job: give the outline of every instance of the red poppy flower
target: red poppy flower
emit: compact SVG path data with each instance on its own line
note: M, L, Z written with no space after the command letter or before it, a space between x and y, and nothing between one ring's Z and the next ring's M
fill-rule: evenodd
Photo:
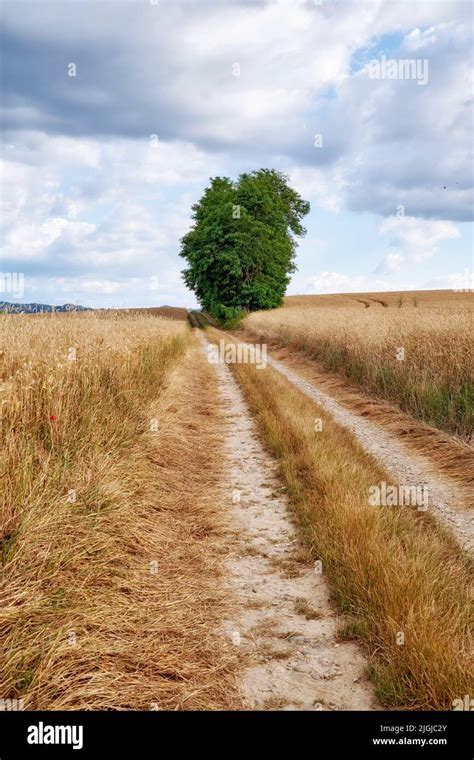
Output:
M56 421L57 418L56 415L51 415L50 418L51 421Z

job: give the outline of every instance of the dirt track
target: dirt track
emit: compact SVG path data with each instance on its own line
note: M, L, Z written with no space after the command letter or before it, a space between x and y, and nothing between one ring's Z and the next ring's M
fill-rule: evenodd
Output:
M236 600L235 616L225 622L225 629L234 646L239 647L245 663L240 683L245 705L250 709L368 710L377 708L371 687L364 675L366 661L355 642L338 641L337 632L339 621L330 603L326 581L317 568L296 562L297 541L274 462L259 440L256 427L238 386L227 366L218 363L216 369L226 430L225 448L229 467L223 490L223 501L230 507L234 529L227 539L228 590Z
M435 477L420 457L408 453L396 436L377 425L345 409L333 398L281 362L268 356L268 363L280 372L296 387L330 413L335 420L353 433L366 451L372 455L402 484L408 486L423 486L429 496L428 509L453 532L462 547L471 553L474 549L474 526L471 513L456 510L456 501L462 498L455 485L440 477Z
M407 450L398 436L393 432L384 429L381 425L368 420L344 407L333 397L281 361L268 355L268 364L278 371L297 388L331 414L335 421L351 432L357 439L364 449L382 464L385 470L403 486L423 487L424 491L428 496L428 510L445 526L453 533L461 547L471 555L474 551L474 523L471 511L463 509L466 494L454 481L434 472L432 466L421 456L417 456L412 450Z

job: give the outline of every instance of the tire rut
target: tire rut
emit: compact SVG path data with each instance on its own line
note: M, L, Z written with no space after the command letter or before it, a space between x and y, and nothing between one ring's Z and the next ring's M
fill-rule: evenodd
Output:
M267 362L297 388L331 414L335 421L351 431L365 450L377 459L387 471L397 478L400 484L407 486L423 487L429 496L428 510L453 533L463 549L470 554L474 551L474 526L471 513L453 508L457 501L461 498L455 485L450 484L440 477L433 477L420 458L408 453L401 443L393 433L385 431L379 426L346 409L333 398L280 361L268 356Z
M240 684L245 707L250 709L321 710L364 710L379 709L371 685L365 675L366 661L358 645L350 641L338 641L337 632L342 619L337 616L329 600L329 589L317 562L313 568L297 560L298 543L276 464L259 439L257 428L237 383L226 364L215 364L225 428L225 450L228 466L222 497L231 514L232 530L227 539L227 588L236 601L233 617L225 621L224 630L241 654L242 669ZM208 341L200 334L204 350Z

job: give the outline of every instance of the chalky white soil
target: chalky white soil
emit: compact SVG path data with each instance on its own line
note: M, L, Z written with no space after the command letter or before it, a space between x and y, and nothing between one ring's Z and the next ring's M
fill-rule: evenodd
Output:
M231 515L231 527L226 539L227 586L235 602L232 619L225 620L225 631L242 656L241 689L245 708L252 709L337 710L369 710L378 708L371 685L364 674L367 663L357 644L338 640L337 629L342 622L329 601L329 594L323 571L295 561L298 545L276 464L259 439L256 425L236 381L225 364L217 364L216 370L225 428L225 450L228 467L224 480L222 497ZM301 612L303 600L310 618Z
M436 475L423 458L408 451L394 433L385 430L380 426L346 409L328 394L280 361L268 356L268 363L282 374L297 388L331 414L335 421L351 431L365 450L377 459L391 475L395 477L401 486L422 486L428 497L427 509L454 534L463 550L470 553L474 550L474 522L470 511L458 511L463 498L461 492L454 483L441 476Z

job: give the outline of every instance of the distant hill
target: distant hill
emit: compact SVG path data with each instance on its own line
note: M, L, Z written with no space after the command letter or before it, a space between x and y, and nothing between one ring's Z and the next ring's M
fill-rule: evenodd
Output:
M0 312L17 313L41 313L62 312L85 311L93 310L88 307L72 304L66 304L55 306L49 304L31 303L25 304L0 301Z

